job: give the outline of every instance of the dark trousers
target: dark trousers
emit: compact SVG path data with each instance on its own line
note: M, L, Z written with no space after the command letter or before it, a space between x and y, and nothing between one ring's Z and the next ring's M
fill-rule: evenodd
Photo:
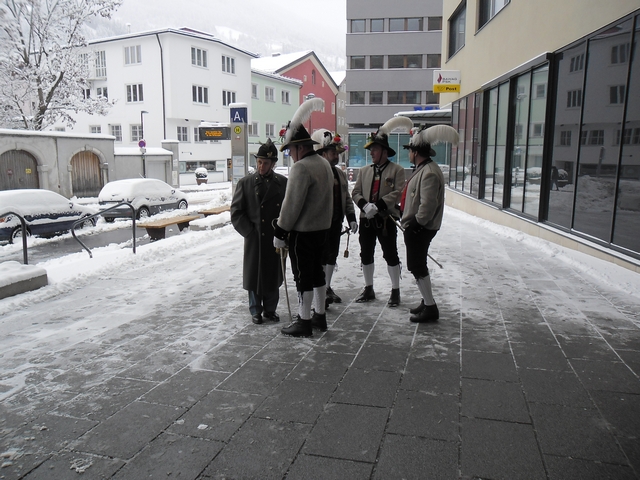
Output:
M359 237L359 241L361 249L361 264L366 265L374 263L374 259L376 240L379 242L383 252L383 256L388 266L394 267L400 263L397 246L397 227L391 218L384 220L379 216L377 216L372 219L364 219L360 222Z
M272 313L275 312L279 301L279 291L275 290L271 292L266 292L262 295L258 295L255 291L248 290L249 302L249 308L252 315L260 314L264 312Z
M303 232L291 231L289 237L289 254L291 261L291 265L298 292L311 291L316 287L320 287L325 285L325 277L324 270L322 266L322 254L325 244L328 230L311 232Z
M423 228L418 231L411 230L404 233L404 238L406 250L406 264L409 271L417 279L425 277L429 275L429 271L427 265L427 260L428 250L431 242L437 233L437 230L428 230Z
M335 265L338 257L340 246L342 227L342 219L338 222L334 222L328 231L327 238L323 252L322 265Z

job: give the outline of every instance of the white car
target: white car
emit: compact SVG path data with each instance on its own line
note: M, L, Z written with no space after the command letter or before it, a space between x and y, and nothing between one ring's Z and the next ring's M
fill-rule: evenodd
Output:
M78 204L55 192L41 189L17 189L0 191L0 241L7 241L11 243L22 235L21 221L14 215L5 215L11 211L24 217L27 229L27 235L50 236L70 230L74 222L99 212L89 207ZM81 226L95 226L96 219L88 219Z
M100 192L98 198L100 206L105 209L123 202L131 203L135 209L137 219L145 218L164 210L179 209L187 209L188 205L186 194L161 180L146 178L136 178L113 181L106 184ZM101 214L107 222L112 222L117 218L131 218L132 214L131 209L125 205L114 210Z
M289 173L289 167L283 166L277 166L276 168L275 166L274 172L282 175L286 177L288 177Z

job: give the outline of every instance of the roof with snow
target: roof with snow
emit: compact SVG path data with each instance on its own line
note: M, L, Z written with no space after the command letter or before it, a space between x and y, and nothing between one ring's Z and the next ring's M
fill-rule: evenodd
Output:
M302 87L303 83L301 80L284 76L279 74L255 70L252 67L252 73L258 75L266 77L273 79L282 81L297 85Z
M346 76L346 71L336 71L334 72L329 72L329 73L338 86L343 82Z
M271 73L275 73L313 54L313 51L309 50L308 51L285 54L274 54L271 56L255 58L251 60L251 66L253 70Z

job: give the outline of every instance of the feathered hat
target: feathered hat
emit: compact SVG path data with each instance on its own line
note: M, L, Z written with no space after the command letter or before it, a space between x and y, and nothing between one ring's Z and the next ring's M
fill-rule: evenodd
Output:
M455 129L447 125L437 125L427 128L426 125L422 125L412 136L410 143L402 147L416 151L422 156L427 157L432 157L437 154L431 147L436 144L445 142L457 144L459 140L459 134Z
M287 124L286 128L280 131L281 137L284 137L279 151L285 151L291 144L302 145L312 145L316 143L310 136L303 124L308 121L313 111L321 111L324 107L324 101L320 98L311 98L302 103L296 111L291 121Z
M333 135L329 130L325 129L320 129L311 134L311 139L317 143L314 147L317 153L321 154L324 151L331 149L335 149L338 154L343 153L346 149L342 140L339 135Z
M400 116L392 118L386 122L375 132L370 135L364 147L365 149L369 149L374 144L378 144L387 149L389 158L395 156L396 152L389 146L388 139L390 133L394 130L401 128L408 132L413 127L413 123L409 118Z
M255 155L256 158L265 158L277 162L278 160L278 152L277 148L270 138L267 138L267 140L263 145L262 143L260 147Z

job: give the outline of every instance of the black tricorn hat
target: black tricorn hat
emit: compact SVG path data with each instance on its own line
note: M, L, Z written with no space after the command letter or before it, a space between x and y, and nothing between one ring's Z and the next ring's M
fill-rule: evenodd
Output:
M256 158L263 158L271 160L277 163L278 159L278 152L277 148L269 137L266 142L262 144L255 155Z
M412 121L408 118L399 116L401 117L395 117L389 120L378 129L378 131L373 133L368 137L367 142L364 146L365 149L369 149L373 144L379 144L387 150L389 158L395 156L396 152L389 146L388 139L389 133L398 128L402 128L408 131L413 125Z

